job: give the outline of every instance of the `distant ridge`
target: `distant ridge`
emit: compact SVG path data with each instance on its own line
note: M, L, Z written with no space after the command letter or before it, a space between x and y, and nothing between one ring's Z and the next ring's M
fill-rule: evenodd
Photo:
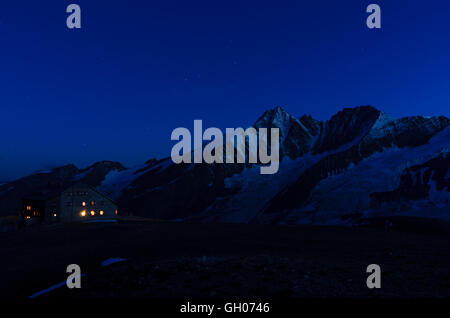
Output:
M197 220L209 222L351 224L360 222L366 218L388 215L402 215L450 219L450 181L449 162L450 136L449 119L443 116L429 117L413 116L396 119L369 105L343 109L326 121L320 121L307 114L296 118L278 106L263 113L254 123L254 127L280 128L280 154L281 160L279 172L272 176L261 176L256 165L246 164L173 164L170 158L150 160L140 166L127 168L117 162L103 161L84 169L79 169L73 165L59 167L45 173L39 173L0 185L0 215L18 213L21 198L27 194L61 189L78 181L91 185L116 200L124 212L136 215L162 219Z

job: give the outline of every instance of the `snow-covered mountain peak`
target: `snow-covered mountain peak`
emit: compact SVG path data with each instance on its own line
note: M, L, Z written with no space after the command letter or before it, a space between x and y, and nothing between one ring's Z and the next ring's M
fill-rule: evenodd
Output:
M288 130L290 125L292 121L296 121L296 118L292 116L284 110L280 105L270 110L265 111L261 117L255 122L254 126L257 128L270 128L275 127L280 129L280 135L285 135L286 131Z
M319 121L308 115L294 117L280 107L268 110L254 123L255 128L280 128L280 168L277 174L269 176L260 175L256 166L241 164L173 164L170 158L149 160L143 165L127 169L119 163L104 161L83 169L70 165L52 169L46 173L35 174L0 186L0 213L19 213L22 198L37 192L48 194L59 191L79 181L95 187L116 200L121 211L161 219L191 219L234 222L291 223L307 222L318 223L342 222L350 223L368 215L391 214L431 216L450 219L450 155L450 120L444 116L434 117L413 116L396 119L370 106L343 109L325 122Z
M254 123L255 128L279 128L280 132L280 144L281 156L285 155L291 158L296 158L310 151L320 130L318 122L310 117L303 117L299 119L291 115L282 108L279 106L267 111Z

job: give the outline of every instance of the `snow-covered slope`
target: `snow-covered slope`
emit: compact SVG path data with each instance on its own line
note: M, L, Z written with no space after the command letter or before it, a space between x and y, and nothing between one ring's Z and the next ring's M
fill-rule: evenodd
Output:
M426 196L433 202L439 201L434 212L429 209L418 209L419 201L408 199L408 204L385 200L389 191L394 191L399 187L406 168L434 159L449 145L448 130L449 120L444 117L427 118L419 116L395 119L370 106L344 109L325 122L317 121L310 116L294 117L279 107L267 111L255 122L254 127L280 128L282 162L276 175L260 175L258 165L207 165L203 164L186 166L168 165L165 170L157 174L151 170L137 175L133 172L122 173L133 177L125 182L129 185L122 188L122 196L118 199L126 206L135 207L139 214L172 219L236 222L255 222L270 223L277 222L349 223L359 218L389 210L391 214L409 213L433 216L443 214L441 210L447 208L447 192L442 192L443 187L433 187L431 179ZM400 200L404 200L401 195L396 195ZM386 205L390 205L391 209L386 209Z
M370 106L343 109L325 122L316 120L310 116L295 117L279 107L266 111L253 125L257 128L280 128L281 161L278 173L271 175L261 175L259 166L252 164L173 164L170 158L159 160L153 159L140 166L127 169L118 163L104 161L82 170L70 165L34 175L0 186L0 212L8 215L14 205L20 208L20 201L23 196L36 192L51 193L77 182L90 184L117 201L122 212L143 216L165 219L237 222L346 224L357 222L360 218L383 215L417 215L431 217L450 218L450 176L449 167L450 131L448 118L415 116L396 119Z
M288 220L298 223L325 223L350 221L350 217L384 215L409 215L450 218L450 193L448 188L436 189L435 181L431 179L423 180L426 169L415 172L415 179L422 178L419 182L430 185L430 192L424 197L418 194L407 200L403 199L400 194L394 196L393 200L377 202L377 193L387 193L397 190L401 185L401 179L405 172L414 167L421 165L442 155L447 155L450 148L450 127L445 130L437 134L426 144L421 146L400 148L398 147L388 148L365 159L356 165L352 164L343 172L323 179L312 191L308 200L303 206L290 212Z

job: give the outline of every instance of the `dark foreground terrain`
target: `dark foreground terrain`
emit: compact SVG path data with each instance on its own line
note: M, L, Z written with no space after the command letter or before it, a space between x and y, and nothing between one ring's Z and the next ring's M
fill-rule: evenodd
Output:
M341 227L168 223L132 220L122 220L117 223L99 223L58 225L26 228L14 233L0 233L0 297L26 297L67 279L66 268L68 264L79 264L84 275L81 289L69 290L64 286L38 297L47 299L52 297L89 298L119 297L123 298L172 297L278 297L450 297L450 224L440 221L408 219L395 219L393 229L386 232L383 226L350 228ZM370 291L366 286L367 266L374 263L380 265L382 270L382 289ZM101 262L112 257L120 257L128 260L101 268Z

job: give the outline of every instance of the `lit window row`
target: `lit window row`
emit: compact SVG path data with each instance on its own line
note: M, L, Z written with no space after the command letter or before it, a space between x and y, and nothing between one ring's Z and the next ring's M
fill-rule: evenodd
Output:
M84 200L81 205L82 205L84 208L87 204ZM95 206L95 201L91 201L90 204L91 206Z
M88 211L84 210L80 212L80 215L83 217L87 216L87 212ZM89 214L92 216L95 216L96 214L97 213L93 210L91 210ZM104 211L102 209L100 212L99 210L99 215L102 216L104 215Z

